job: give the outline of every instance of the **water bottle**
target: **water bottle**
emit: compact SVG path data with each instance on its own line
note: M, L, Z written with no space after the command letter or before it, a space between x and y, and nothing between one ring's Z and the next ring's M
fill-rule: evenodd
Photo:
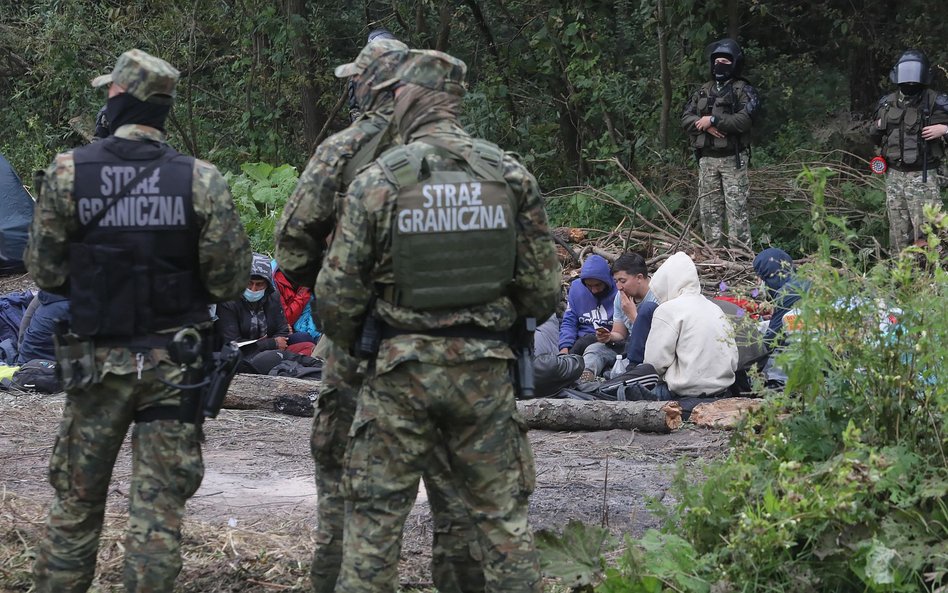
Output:
M616 360L612 368L610 378L615 378L624 373L628 367L629 362L627 358L620 354L616 354Z

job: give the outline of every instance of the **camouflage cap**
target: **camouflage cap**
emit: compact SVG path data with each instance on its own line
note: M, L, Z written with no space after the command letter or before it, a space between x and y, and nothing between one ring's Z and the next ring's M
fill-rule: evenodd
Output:
M354 62L349 63L338 66L334 72L335 76L339 78L347 78L362 73L375 60L385 54L394 51L406 51L410 48L402 42L395 39L377 38L367 44L360 52Z
M92 80L92 87L98 87L112 83L120 85L132 96L142 101L160 103L170 103L173 99L176 85L180 75L179 71L163 60L138 49L132 49L122 54L118 59L112 72L108 74L99 76Z
M464 62L454 57L442 52L434 50L412 50L408 58L397 71L394 77L375 86L372 90L382 90L393 86L400 82L418 85L436 91L444 92L460 96L465 95L465 77L467 68Z

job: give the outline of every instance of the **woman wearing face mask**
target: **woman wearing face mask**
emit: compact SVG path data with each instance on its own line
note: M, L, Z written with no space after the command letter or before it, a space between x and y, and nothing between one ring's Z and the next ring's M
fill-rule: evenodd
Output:
M217 313L219 318L216 324L216 329L223 343L234 341L239 342L256 341L241 347L245 354L249 356L260 352L274 350L288 350L309 355L313 347L312 338L307 335L291 335L283 310L279 295L274 288L271 276L270 260L266 255L254 253L252 262L251 273L246 289L240 299L223 303L218 306Z

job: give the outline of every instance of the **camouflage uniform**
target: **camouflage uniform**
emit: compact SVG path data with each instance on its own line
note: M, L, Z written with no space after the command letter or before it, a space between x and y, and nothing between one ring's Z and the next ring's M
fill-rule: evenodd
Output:
M336 224L346 189L358 169L371 163L377 155L399 140L389 125L393 109L391 92L371 94L372 81L388 79L407 54L407 46L395 40L386 39L369 43L354 63L337 67L336 76L360 75L363 80L355 86L360 104L372 108L348 128L330 137L321 144L311 158L286 206L276 229L276 258L287 276L304 286L313 286L324 255L326 243ZM311 450L316 467L317 515L316 547L311 568L312 587L315 593L330 593L334 590L341 565L345 503L342 487L343 460L358 393L364 379L365 364L334 343L329 336L323 336L320 346L324 349L323 389L318 400L311 437ZM432 554L432 579L437 589L443 593L484 591L484 579L470 521L446 473L447 461L442 452L435 452L425 473L425 483L436 520Z
M131 422L152 410L173 408L182 410L182 392L161 383L159 379L178 384L192 380L181 366L172 363L165 348L130 348L112 343L90 349L98 378L90 386L68 388L64 414L50 462L50 481L56 493L49 514L45 538L39 543L34 570L36 592L86 592L94 576L98 544L113 465ZM203 475L199 425L172 419L137 422L132 433L133 472L129 494L129 521L125 544L124 584L127 591L171 591L181 567L179 544L185 502L199 488ZM249 243L235 211L226 182L213 165L196 159L191 180L193 210L201 229L197 249L201 280L212 299L220 301L236 298L244 288L250 253ZM58 154L38 185L39 194L24 261L38 287L54 292L68 291L71 245L79 232L74 195L75 164L72 152ZM170 85L156 92L171 94L178 74L165 62L137 50L123 54L111 76L134 96L145 101L161 84ZM126 124L114 132L115 137L144 142L164 142L164 135L155 128ZM169 339L179 328L166 328Z
M352 427L345 465L344 488L351 502L345 529L343 564L337 591L395 591L402 527L416 497L419 476L427 469L431 453L444 446L461 500L475 519L477 541L482 551L487 591L540 591L539 565L527 519L527 499L534 486L533 458L524 424L517 414L509 370L513 352L505 341L480 337L443 337L430 334L438 328L475 326L489 332L506 332L518 316L547 317L554 311L559 294L560 274L546 217L534 177L510 155L503 156L503 178L516 204L516 262L512 284L506 295L478 306L420 311L385 300L384 293L394 282L392 243L397 190L378 163L365 170L351 183L337 233L315 287L320 297L316 305L326 333L344 350L353 348L367 314L376 314L387 326L400 328L403 334L383 339L377 357L371 361ZM418 52L386 86L405 81L407 95L419 87L461 95L465 64L439 52ZM451 115L423 120L418 128L408 132L409 147L433 143L470 149L472 140ZM471 171L460 161L436 153L425 158L432 171Z
M728 244L732 247L752 247L747 209L749 152L745 150L759 100L755 89L740 78L720 84L713 81L707 82L694 93L684 108L681 123L698 160L698 197L702 234L706 242L714 246L723 245L723 221L727 220ZM725 134L725 138L716 138L707 132L695 129L695 122L707 114L715 117L715 127ZM738 166L736 153L740 153L740 165Z
M921 229L924 222L923 208L925 204L941 204L937 172L940 161L944 154L944 139L940 138L926 142L920 135L924 127L935 124L948 124L948 96L926 88L918 97L906 97L899 90L880 98L869 134L881 148L881 153L889 165L886 180L886 203L889 222L889 247L895 251L910 245L921 237ZM923 181L924 158L923 151L927 151L927 179Z

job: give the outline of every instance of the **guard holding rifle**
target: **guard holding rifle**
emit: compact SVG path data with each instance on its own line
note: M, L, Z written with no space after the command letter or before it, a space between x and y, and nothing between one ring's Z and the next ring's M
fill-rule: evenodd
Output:
M220 377L208 376L212 365L207 337L211 327L208 304L237 298L244 289L251 253L224 178L212 164L179 154L165 143L164 129L180 74L170 64L135 48L119 56L112 73L94 79L93 86L110 85L106 115L111 135L90 145L57 155L51 166L35 180L39 195L24 261L38 287L71 297L70 319L57 338L57 356L67 394L65 411L50 461L50 481L55 490L45 536L38 546L34 571L36 592L85 592L93 581L99 540L114 461L132 423L133 470L129 492L129 523L125 546L124 584L127 591L171 591L180 568L180 530L186 501L202 481L201 420L217 413L206 400L211 386L221 395Z
M886 172L886 202L890 228L890 250L897 251L911 244L921 236L921 227L924 222L923 209L925 204L937 205L941 203L936 172L944 153L944 141L948 134L948 95L929 88L932 77L931 65L923 52L914 49L903 52L890 73L890 79L899 89L880 98L870 131L871 137L880 148L880 154L871 163L873 172L881 174Z
M342 566L337 592L390 591L396 587L400 533L416 496L419 480L435 444L447 449L453 481L476 526L488 591L540 591L539 565L527 519L527 500L535 481L532 452L516 408L513 383L512 329L526 317L547 319L558 304L561 274L536 180L515 158L491 143L470 137L457 122L464 90L465 63L439 51L415 51L393 78L376 87L396 89L393 122L406 145L388 150L351 182L336 235L316 282L317 309L327 335L339 346L371 358L352 427L343 480L352 509L346 516ZM373 327L378 337L377 349L371 338Z

